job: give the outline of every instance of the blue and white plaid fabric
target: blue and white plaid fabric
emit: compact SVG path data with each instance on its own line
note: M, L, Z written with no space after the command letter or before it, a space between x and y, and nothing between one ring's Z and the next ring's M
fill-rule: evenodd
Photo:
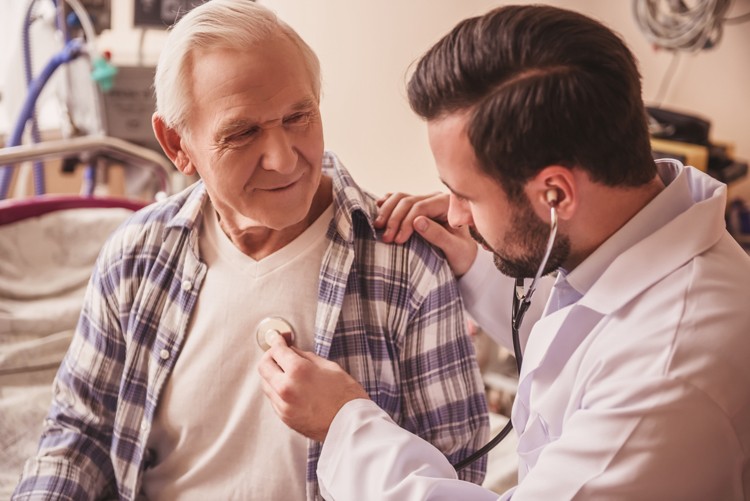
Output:
M55 379L53 400L36 458L29 459L13 499L99 499L110 496L131 501L138 496L142 474L151 462L147 439L161 393L183 345L190 316L194 310L206 272L198 251L198 232L207 193L200 181L177 195L139 211L113 234L100 254L89 285L76 335ZM334 217L327 233L329 244L321 266L315 334L315 353L338 363L364 385L373 400L390 414L397 423L435 445L454 463L484 445L488 434L487 408L473 347L466 333L463 309L454 278L443 257L417 236L403 245L382 243L372 225L376 209L373 197L362 192L333 154L325 153L323 170L334 179ZM309 442L307 481L308 499L319 499L315 470L322 444ZM484 458L458 474L462 479L481 483L487 466Z

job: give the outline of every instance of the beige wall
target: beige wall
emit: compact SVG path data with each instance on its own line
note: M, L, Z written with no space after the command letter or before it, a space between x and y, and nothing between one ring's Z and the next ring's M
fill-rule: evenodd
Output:
M377 194L395 190L421 192L441 189L427 144L424 124L413 116L407 105L404 89L408 66L434 42L462 18L482 13L505 2L485 0L385 0L377 1L335 0L260 0L298 30L316 51L321 59L324 81L323 109L327 147L335 151L362 185ZM750 160L750 23L727 27L719 48L693 55L683 55L663 105L702 115L712 121L712 139L735 143L738 157ZM654 51L639 31L632 16L630 0L551 0L546 3L574 9L599 19L621 34L639 59L644 80L644 97L648 103L655 97L671 56L663 51ZM114 2L116 10L112 33L102 38L101 48L113 48L116 60L135 61L139 35L129 30L132 11L129 2ZM145 39L144 61L154 61L163 36L162 32L149 32ZM750 12L750 0L735 0L729 14ZM750 181L739 188L750 198ZM521 0L515 3L533 3Z

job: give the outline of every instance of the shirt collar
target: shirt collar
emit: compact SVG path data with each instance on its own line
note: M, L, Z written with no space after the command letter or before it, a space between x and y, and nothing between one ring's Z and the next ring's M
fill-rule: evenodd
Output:
M373 223L377 213L377 208L373 197L362 190L354 181L349 173L333 152L326 152L323 159L323 172L331 176L333 180L334 212L334 219L337 231L344 240L350 243L354 241L356 221L358 219L368 226L374 238L378 236Z
M164 236L165 239L170 229L184 229L191 232L196 226L201 217L204 203L208 200L208 196L206 188L202 180L199 180L182 191L169 198L167 203L174 206L174 214L168 221L165 227Z
M666 159L656 161L659 176L665 185L664 189L651 201L622 227L603 243L575 269L568 273L561 269L562 278L583 297L617 256L663 226L689 208L692 203L689 181L685 169L679 161Z
M353 242L354 238L355 221L358 217L367 225L375 238L377 234L373 224L377 211L373 197L364 192L354 181L349 173L333 152L325 152L323 159L323 172L333 178L334 219L337 232L346 242ZM165 229L179 228L191 231L195 228L201 217L203 206L209 198L204 182L200 180L169 199L167 203L175 207L175 214L168 222Z

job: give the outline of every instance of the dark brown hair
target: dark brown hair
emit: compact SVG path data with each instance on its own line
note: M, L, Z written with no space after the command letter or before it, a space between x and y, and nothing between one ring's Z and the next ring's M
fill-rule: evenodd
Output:
M657 173L651 154L645 110L642 99L640 76L634 56L618 36L599 22L577 13L552 6L503 6L482 16L463 20L423 56L408 84L408 94L412 110L429 121L460 110L471 110L468 135L482 168L501 183L511 198L520 196L524 184L547 165L577 166L587 171L593 180L609 186L637 186L649 182Z

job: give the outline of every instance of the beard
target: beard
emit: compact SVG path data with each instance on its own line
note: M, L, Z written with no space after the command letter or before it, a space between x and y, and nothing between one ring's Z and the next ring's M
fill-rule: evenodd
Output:
M502 249L495 249L487 242L475 228L469 227L470 234L475 241L492 252L496 268L502 273L513 278L531 278L535 277L545 253L550 230L548 225L534 213L528 200L524 200L516 204L510 228L504 237ZM570 242L567 236L558 233L542 275L547 275L560 267L568 257L570 252ZM506 254L506 249L515 248L521 248L522 256L516 257Z

